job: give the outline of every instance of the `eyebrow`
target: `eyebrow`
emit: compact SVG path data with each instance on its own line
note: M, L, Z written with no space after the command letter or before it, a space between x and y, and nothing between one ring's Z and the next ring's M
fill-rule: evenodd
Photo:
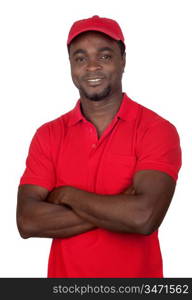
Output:
M102 52L107 51L114 52L114 50L112 48L108 47L101 47L103 48L99 48L98 51L98 52ZM86 54L86 51L82 49L77 49L72 55L74 56L78 54Z
M77 54L85 54L86 52L87 51L80 49L78 49L71 55L75 56Z
M114 50L112 48L108 47L103 47L99 49L99 52L110 51L110 52L114 52Z

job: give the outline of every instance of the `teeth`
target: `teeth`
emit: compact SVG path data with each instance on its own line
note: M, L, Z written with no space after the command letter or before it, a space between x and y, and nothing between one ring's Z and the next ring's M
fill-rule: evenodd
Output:
M97 82L101 80L102 79L90 79L87 81L92 82Z

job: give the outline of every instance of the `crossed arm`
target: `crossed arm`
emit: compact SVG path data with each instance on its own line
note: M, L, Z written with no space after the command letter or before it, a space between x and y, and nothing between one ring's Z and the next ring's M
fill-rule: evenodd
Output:
M18 192L17 217L17 222L20 233L23 238L34 237L39 237L62 238L77 235L99 227L112 231L129 233L150 234L156 230L160 225L170 204L175 188L175 181L168 175L162 172L153 170L144 170L136 173L133 182L133 186L129 188L121 194L113 195L101 195L88 192L68 186L56 187L50 194L47 189L34 185L20 185Z

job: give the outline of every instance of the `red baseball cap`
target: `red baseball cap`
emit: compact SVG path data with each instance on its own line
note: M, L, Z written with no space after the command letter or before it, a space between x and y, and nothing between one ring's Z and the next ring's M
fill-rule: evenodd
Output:
M96 15L90 18L81 20L74 22L69 32L67 43L68 46L74 38L80 34L84 32L91 31L97 31L105 34L109 36L113 39L118 41L122 41L125 46L124 39L124 37L121 29L119 25L115 20L106 18L102 18Z

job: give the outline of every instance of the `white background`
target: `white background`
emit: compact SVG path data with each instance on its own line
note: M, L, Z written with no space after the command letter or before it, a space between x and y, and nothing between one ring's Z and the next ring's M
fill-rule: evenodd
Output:
M69 29L74 21L96 15L116 19L122 28L125 36L127 47L127 64L123 82L124 90L132 99L153 110L174 124L180 135L183 154L183 165L179 175L178 185L170 207L159 232L160 240L164 263L164 277L192 277L192 219L191 214L192 206L191 202L192 170L192 104L192 57L192 1L182 0L138 0L98 1L53 0L13 1L0 1L0 128L1 132L0 137L0 169L1 194L0 209L0 277L46 277L47 269L47 263L51 240L34 238L22 240L17 230L15 218L17 189L20 178L24 170L29 144L35 131L40 125L57 117L71 109L74 105L78 97L78 92L72 84L66 46L66 42Z

